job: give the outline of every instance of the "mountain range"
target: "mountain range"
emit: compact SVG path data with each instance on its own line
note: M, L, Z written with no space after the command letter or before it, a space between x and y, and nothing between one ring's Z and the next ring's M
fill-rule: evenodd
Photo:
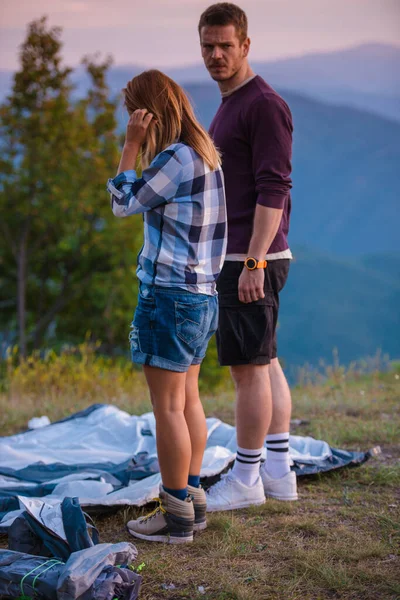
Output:
M400 123L352 108L332 106L286 90L279 90L292 109L294 126L293 171L293 209L291 221L291 243L311 245L320 251L344 257L361 256L366 253L392 252L399 248L399 226L398 222L400 189ZM207 128L216 111L220 98L217 86L213 83L185 85L200 119Z
M393 119L400 120L400 46L395 46L376 43L367 43L354 47L347 48L338 51L313 53L279 60L260 62L251 62L253 69L275 87L290 90L331 104L357 107ZM209 82L209 75L200 60L197 64L175 68L161 69L181 84ZM119 92L132 77L146 68L140 65L124 65L113 67L109 73L109 83L112 90ZM0 69L0 100L4 97L10 88L13 72ZM73 80L77 87L78 95L86 90L88 82L82 67L74 70Z
M267 62L251 62L254 71L263 77L274 87L289 90L334 105L341 105L359 108L389 118L400 120L400 47L380 44L363 44L363 45L334 52L318 53ZM198 64L180 68L165 69L168 74L181 84L205 83L209 82L209 76L203 64ZM144 69L139 66L119 66L111 69L109 81L112 89L118 91L122 89L128 80ZM82 86L82 78L77 72L77 83Z
M396 254L367 255L359 259L342 259L318 252L314 249L293 246L292 249L294 256L287 284L282 292L278 335L279 355L283 357L291 375L295 375L297 366L307 363L316 367L321 359L331 365L333 349L337 350L342 365L358 359L375 356L379 349L393 358L400 358L400 251Z
M275 87L294 91L331 104L358 107L388 117L400 120L400 47L371 43L334 52L314 53L292 58L282 59L269 62L251 62L253 70ZM172 70L169 75L181 83L207 82L208 76L203 64ZM121 67L121 74L128 75Z

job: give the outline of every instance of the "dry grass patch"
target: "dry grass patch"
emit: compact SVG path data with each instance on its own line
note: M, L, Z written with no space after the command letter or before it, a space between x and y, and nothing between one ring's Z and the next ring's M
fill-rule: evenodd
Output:
M292 432L324 439L332 446L365 450L379 443L383 454L358 468L342 470L299 481L299 503L267 501L265 505L244 510L208 515L208 530L196 535L194 543L182 547L148 543L131 538L125 528L125 521L144 513L145 509L126 508L110 516L94 516L103 542L132 541L139 549L138 565L144 561L142 600L337 600L399 600L400 596L400 448L398 442L400 381L391 373L354 377L338 372L322 385L309 385L293 389L294 418L306 420L308 424L299 426ZM110 385L106 369L95 385L86 378L83 383L60 374L57 386L43 383L32 387L11 386L0 398L0 425L3 433L13 433L25 428L29 417L47 414L53 421L96 402L109 402L131 413L140 414L150 409L146 386L140 373L131 371L129 377L114 364ZM205 413L233 423L233 392L228 388L224 393L204 397ZM90 365L92 377L96 375L99 364ZM4 547L7 540L3 537L0 541Z

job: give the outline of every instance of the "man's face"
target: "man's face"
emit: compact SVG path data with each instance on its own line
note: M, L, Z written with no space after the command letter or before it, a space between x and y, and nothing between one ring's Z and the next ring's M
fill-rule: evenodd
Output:
M201 28L200 35L200 40L203 58L205 65L211 76L216 81L225 81L231 79L240 69L247 56L251 40L247 39L241 44L233 25L227 25L225 26L206 26Z

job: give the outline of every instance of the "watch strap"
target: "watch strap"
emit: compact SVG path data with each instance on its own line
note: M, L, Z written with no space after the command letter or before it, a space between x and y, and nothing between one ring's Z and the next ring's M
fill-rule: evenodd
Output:
M244 262L245 265L248 270L253 270L261 268L266 268L267 266L267 262L266 260L258 261L256 258L252 257L247 257L245 261Z

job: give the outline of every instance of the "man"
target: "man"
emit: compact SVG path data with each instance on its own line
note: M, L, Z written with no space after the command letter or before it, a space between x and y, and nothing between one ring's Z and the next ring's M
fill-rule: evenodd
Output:
M264 80L253 72L248 62L250 43L247 33L247 17L239 7L228 2L211 5L201 16L198 27L204 63L212 78L218 83L222 96L222 102L210 127L210 133L222 154L228 214L228 245L226 261L217 282L220 310L217 344L220 364L230 366L236 390L236 419L238 450L233 469L209 490L207 501L209 511L227 510L265 503L265 495L282 500L297 500L296 475L290 470L289 447L289 430L291 411L290 391L277 357L276 331L280 292L286 281L292 256L287 241L291 203L290 195L291 179L292 118L287 104ZM267 458L260 470L260 457L266 437Z

